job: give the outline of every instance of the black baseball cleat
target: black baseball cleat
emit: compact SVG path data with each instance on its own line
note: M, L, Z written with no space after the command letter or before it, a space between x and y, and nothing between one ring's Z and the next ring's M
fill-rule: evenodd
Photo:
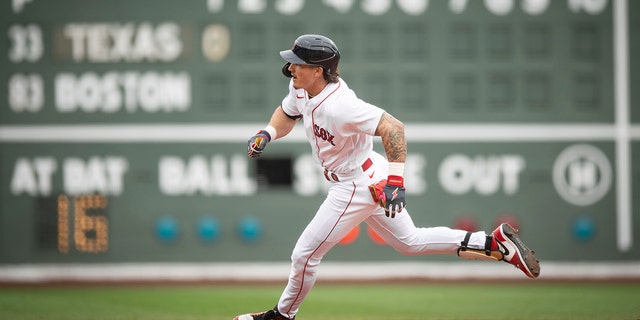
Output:
M505 249L503 260L515 266L531 278L537 278L540 273L540 267L539 262L535 255L535 252L527 247L522 241L517 233L517 230L507 223L503 223L492 232L492 235L497 242Z
M296 318L291 319L287 318L280 314L276 309L272 309L261 313L240 315L235 317L234 320L292 320Z

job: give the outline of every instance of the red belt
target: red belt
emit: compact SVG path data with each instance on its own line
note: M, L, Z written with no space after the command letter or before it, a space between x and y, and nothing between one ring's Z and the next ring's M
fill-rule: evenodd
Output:
M324 177L325 177L327 181L333 181L338 182L340 181L338 177L335 173L331 172L329 172L325 167L324 172ZM364 172L370 168L373 164L371 159L367 158L363 163L361 166L362 171Z

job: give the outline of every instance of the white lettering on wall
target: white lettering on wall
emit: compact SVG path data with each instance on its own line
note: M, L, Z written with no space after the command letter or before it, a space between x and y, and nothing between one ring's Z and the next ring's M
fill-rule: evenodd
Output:
M416 16L426 13L431 0L323 0L319 2L326 7L331 8L341 14L348 14L358 8L367 15L376 16L387 14L393 10L394 6L407 15ZM493 15L502 16L516 12L518 7L525 13L529 15L539 15L548 11L551 0L485 0L481 2L473 0L447 0L449 11L455 14L464 14L471 3L481 3L484 9ZM292 15L304 10L305 4L313 1L301 0L240 0L228 3L235 4L236 8L232 8L243 14L257 15L266 13L272 5L275 12L284 15ZM602 13L607 7L609 0L565 0L570 11L577 14L584 12L594 15ZM225 0L207 0L207 8L209 12L217 14L225 10Z
M112 156L100 157L91 157L87 160L80 158L73 157L65 159L63 165L64 172L63 179L64 190L66 194L72 195L98 193L105 195L118 195L122 194L124 187L123 178L129 167L128 161L125 158Z
M37 157L33 159L25 158L18 158L15 163L11 180L10 188L13 195L18 195L27 194L31 196L47 196L51 194L52 188L52 176L58 167L55 159L51 157Z
M254 179L250 178L248 174L248 158L244 155L233 155L229 159L221 155L215 155L209 158L202 155L194 155L186 159L178 156L164 156L160 158L158 165L158 178L159 188L162 194L175 196L180 195L193 195L200 194L208 196L213 195L244 195L256 193L257 185Z
M97 23L93 24L67 24L63 30L63 35L70 40L72 57L75 62L93 62L97 63L114 62L139 62L143 61L152 62L168 62L175 61L183 51L183 44L180 38L180 28L176 23L168 22L155 25L147 22L143 22L138 25L132 23L120 24Z
M124 176L129 167L127 160L122 157L110 156L102 157L94 156L87 159L76 157L65 158L62 162L62 188L66 194L71 195L99 193L105 195L120 195L124 190ZM58 162L52 157L38 157L32 158L20 157L15 162L10 185L11 195L50 196L55 189L53 184L54 178L58 168Z
M86 72L80 75L75 75L71 73L60 73L55 78L55 106L57 111L64 113L82 111L88 113L102 112L107 113L113 113L125 110L130 113L140 111L149 113L168 112L184 112L188 110L191 104L191 79L189 74L185 72L173 73L148 71L150 72L127 72L121 73L111 72L101 75L94 72Z
M519 176L525 166L525 161L523 157L518 155L495 155L470 157L462 154L453 154L446 157L442 162L439 168L438 174L440 183L445 191L454 194L465 194L473 190L482 195L489 195L497 193L501 187L506 195L515 194L519 189Z

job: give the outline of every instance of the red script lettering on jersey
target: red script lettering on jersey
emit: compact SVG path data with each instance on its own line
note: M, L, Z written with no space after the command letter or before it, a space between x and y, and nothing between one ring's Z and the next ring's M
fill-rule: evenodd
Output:
M319 138L330 143L331 145L335 146L334 141L333 143L334 135L330 134L326 129L322 128L317 125L314 124L314 134Z

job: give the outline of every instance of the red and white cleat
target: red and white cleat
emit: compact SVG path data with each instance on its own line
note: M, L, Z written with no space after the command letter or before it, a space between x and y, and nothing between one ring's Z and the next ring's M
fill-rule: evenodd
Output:
M535 252L527 247L522 241L517 233L517 230L507 223L503 223L492 232L492 236L500 245L504 251L504 256L503 260L513 265L525 273L529 278L537 278L540 273L540 267L539 262L535 255Z

